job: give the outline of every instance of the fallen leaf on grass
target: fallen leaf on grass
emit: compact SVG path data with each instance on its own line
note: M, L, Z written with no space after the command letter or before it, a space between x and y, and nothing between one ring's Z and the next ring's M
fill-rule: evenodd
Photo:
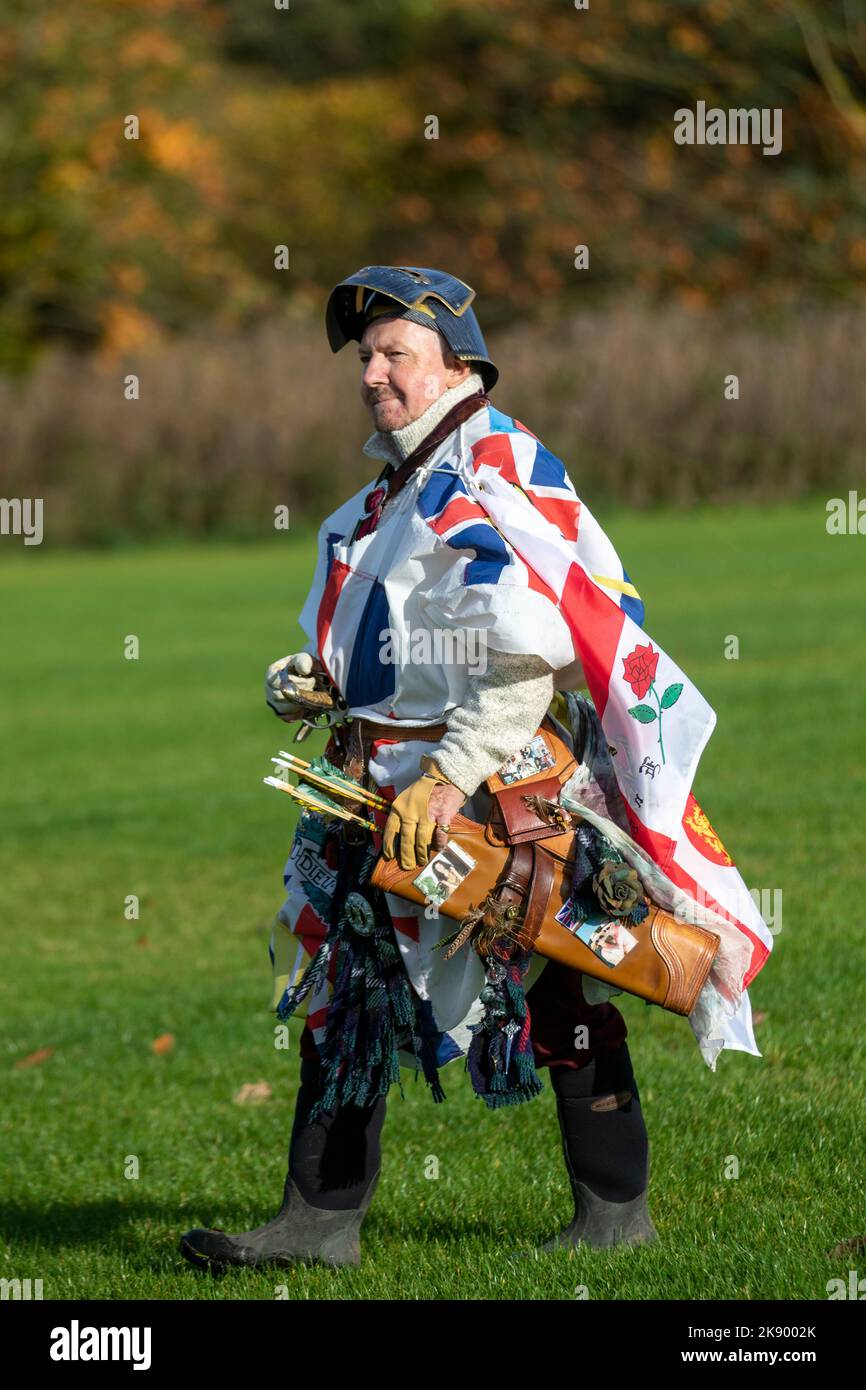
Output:
M836 1260L843 1259L851 1255L858 1255L866 1251L866 1234L844 1240L835 1246L828 1254L828 1258Z
M26 1056L15 1061L14 1066L17 1069L22 1069L34 1066L40 1065L51 1057L54 1052L54 1048L50 1047L43 1047Z
M233 1099L236 1104L258 1103L270 1099L272 1094L271 1087L266 1081L261 1080L255 1083L245 1083L235 1094Z
M175 1042L175 1036L170 1033L164 1033L158 1037L152 1042L151 1047L152 1051L158 1055L163 1055L169 1052L173 1049Z

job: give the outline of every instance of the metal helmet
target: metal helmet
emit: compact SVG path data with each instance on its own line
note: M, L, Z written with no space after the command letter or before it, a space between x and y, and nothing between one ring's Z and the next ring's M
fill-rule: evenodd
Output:
M378 314L389 312L389 302L400 317L440 331L456 357L474 364L482 377L486 390L492 389L498 379L498 370L491 360L472 305L476 292L456 277L435 269L401 266L366 266L342 282L331 291L326 311L326 325L329 343L335 354L350 340L360 341L367 324Z

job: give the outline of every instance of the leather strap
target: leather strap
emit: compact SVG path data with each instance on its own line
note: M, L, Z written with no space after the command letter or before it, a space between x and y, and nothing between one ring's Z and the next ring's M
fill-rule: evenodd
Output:
M401 741L405 739L439 742L448 730L447 722L430 725L399 726L389 722L378 722L362 718L355 718L349 726L347 752L344 770L346 774L359 782L367 770L372 742L376 739L387 738Z
M507 863L505 873L498 886L500 890L512 894L506 901L522 904L526 897L532 879L534 851L532 843L522 843L515 846Z
M499 907L515 906L519 909L523 908L532 878L534 846L530 843L521 843L514 846L506 863L505 870L495 889L495 901ZM495 925L492 912L488 911L483 919L486 925L491 926Z
M533 947L538 935L542 924L545 918L555 878L553 858L544 852L536 842L531 842L534 857L533 871L523 928Z
M520 909L525 907L522 935L527 949L532 949L544 919L555 877L553 858L539 850L535 842L525 841L514 845L503 876L496 887L496 901L499 906L515 905Z
M386 462L367 500L373 508L372 512L361 517L355 525L349 544L376 529L386 503L399 493L418 469L456 428L472 415L491 403L483 388L471 396L463 399L453 406L433 430L399 466L390 461ZM373 500L377 491L381 494L375 506Z
M385 481L388 488L387 500L391 499L404 487L418 467L428 459L439 445L462 423L490 403L484 388L457 403L412 453L396 468L387 464L380 475L379 481Z
M447 731L448 727L446 722L434 724L407 726L396 725L392 722L374 722L365 718L357 722L363 723L365 736L369 735L370 741L381 738L396 738L400 741L407 739L429 741L440 741Z

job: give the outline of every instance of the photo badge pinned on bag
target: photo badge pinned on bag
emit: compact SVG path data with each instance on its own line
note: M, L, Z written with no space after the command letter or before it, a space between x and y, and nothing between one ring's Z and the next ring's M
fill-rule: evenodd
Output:
M445 901L460 885L467 876L476 866L476 861L454 842L449 841L444 848L435 854L412 882L429 900L438 905Z
M556 760L543 736L537 733L529 742L521 747L518 752L510 756L498 771L499 778L507 785L537 774L555 766Z
M622 922L602 917L597 917L577 922L572 919L572 904L569 898L556 915L556 919L590 948L596 956L611 968L615 968L638 943L637 939Z

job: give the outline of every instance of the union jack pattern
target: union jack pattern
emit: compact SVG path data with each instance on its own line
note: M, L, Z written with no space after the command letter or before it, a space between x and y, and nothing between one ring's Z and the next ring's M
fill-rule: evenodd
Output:
M691 792L698 761L715 724L715 714L685 674L643 630L644 606L607 535L577 495L563 463L524 425L487 404L453 430L384 510L374 531L348 545L369 485L327 518L320 529L317 569L300 620L314 651L342 693L352 716L395 722L394 739L377 748L370 768L383 794L393 797L418 775L418 757L431 746L399 740L399 724L440 723L465 697L470 671L466 660L437 666L412 660L412 638L444 629L457 633L477 628L490 648L541 655L556 673L559 690L588 686L608 742L630 836L661 876L720 933L713 1003L691 1021L709 1066L723 1046L757 1053L746 988L768 956L773 940L743 881ZM422 999L429 999L447 1051L460 1056L479 1010L471 990L482 976L458 979L434 960L430 948L442 930L398 899L390 901L408 972ZM289 932L315 948L315 901L297 864L290 858L286 881L290 894L280 919ZM382 658L384 631L397 637L388 661ZM311 1002L321 1026L327 999ZM278 982L297 972L275 969Z

